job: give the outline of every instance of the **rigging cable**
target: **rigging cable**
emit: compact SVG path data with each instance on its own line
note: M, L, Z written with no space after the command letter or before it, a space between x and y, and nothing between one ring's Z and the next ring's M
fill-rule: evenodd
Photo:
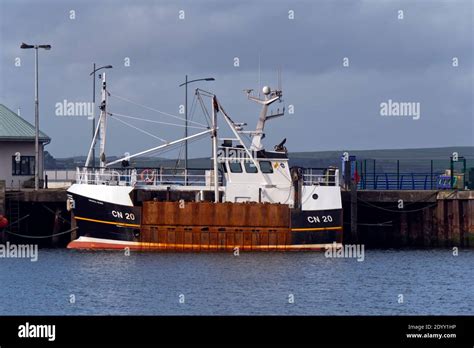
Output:
M116 117L112 114L108 115L113 119L118 121L130 127L143 133L161 141L165 143L169 142L157 136L142 129L131 124Z
M185 127L185 125L178 124L159 121L141 118L139 117L121 114L113 112L109 112L111 113L107 113L111 116L115 116L132 119L137 120L154 123L167 125L179 127ZM188 124L188 128L203 129L208 129L208 127L204 126L189 126Z
M181 143L180 145L180 149L178 155L176 159L175 166L175 170L177 169L179 164L181 160L182 153L185 146L185 143ZM192 119L194 114L196 101L196 95L195 94L190 109L191 121ZM188 127L189 129L189 124ZM188 143L189 145L189 142Z
M158 149L149 153L151 155L162 154L175 150L181 146L181 143L176 143L174 144L169 146L165 148ZM189 143L192 143L196 141L200 140L208 134L203 134L199 136L188 140Z
M185 121L185 119L181 117L156 109L152 108L142 104L135 102L132 101L128 99L109 92L109 95L113 97L117 98L130 103L147 109L164 115L181 120L181 121ZM191 122L200 126L205 127L205 125L198 122L193 121Z
M205 106L204 101L203 101L200 93L197 94L199 102L205 116L206 116L206 120L208 124L208 127L210 127L210 123L211 118L207 109Z

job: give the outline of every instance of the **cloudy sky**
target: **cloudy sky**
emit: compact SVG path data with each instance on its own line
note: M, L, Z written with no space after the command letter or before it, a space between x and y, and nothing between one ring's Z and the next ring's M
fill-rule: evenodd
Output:
M277 68L282 68L284 106L293 105L294 113L268 122L266 143L270 148L286 136L289 151L409 148L474 145L473 70L473 4L472 0L378 1L242 1L48 1L0 0L1 43L0 54L0 102L16 111L20 106L22 116L33 123L34 117L34 51L19 49L21 42L53 45L51 51L40 51L40 109L41 127L53 140L46 148L56 157L86 154L90 142L91 121L84 117L59 116L55 114L57 102L89 102L92 97L92 63L114 65L113 69L107 71L108 88L112 94L178 116L180 104L184 104L184 89L178 87L187 73L190 79L212 76L217 81L193 84L190 90L189 104L191 109L194 88L199 87L215 92L233 120L255 126L259 110L257 105L247 100L242 90L248 88L259 89L259 56L261 85L277 86ZM161 144L159 140L140 133L115 120L109 120L107 154L114 155L137 151ZM111 96L110 112L179 124L183 122ZM388 101L420 103L420 118L382 116L380 104ZM162 138L172 140L183 136L183 128L123 119ZM207 139L191 145L190 157L208 155L210 146ZM202 113L196 108L192 120L205 123ZM234 66L235 58L239 58L239 67ZM344 58L348 58L349 66L344 66Z

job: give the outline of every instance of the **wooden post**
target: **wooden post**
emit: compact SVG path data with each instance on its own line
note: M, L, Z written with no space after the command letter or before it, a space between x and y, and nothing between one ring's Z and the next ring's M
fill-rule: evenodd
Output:
M441 198L441 199L438 200L437 211L438 231L438 246L445 246L445 242L446 238L445 237L446 233L445 228L446 223L445 218L445 200Z
M468 234L469 222L469 215L468 200L462 200L461 199L459 209L460 207L460 243L461 247L465 247L464 248L469 246Z
M60 220L61 216L60 217L61 211L59 208L56 208L54 219L54 223L52 236L51 241L51 246L54 247L58 246L59 238L60 237L55 235L60 232L61 226Z
M469 199L468 202L468 217L467 224L468 222L467 233L467 247L474 247L474 199Z
M71 229L72 229L70 237L72 241L78 238L78 229L76 221L74 218L74 213L75 212L71 211L70 220L71 218Z
M430 233L430 245L433 246L438 246L438 239L439 223L437 215L438 210L439 200L437 200L437 205L429 210L431 210L432 227Z
M349 160L348 160L344 162L344 187L347 191L348 190L351 188L351 165Z
M461 238L460 233L460 212L459 205L460 201L457 197L451 201L452 205L452 234L451 238L453 246L460 246L460 242Z
M391 229L391 233L390 231L392 238L391 237L392 242L392 246L396 248L400 248L401 246L401 237L400 233L401 229L401 219L393 219Z
M402 212L400 218L400 232L401 246L403 247L407 245L407 233L408 229L407 214L406 212Z
M447 224L445 234L446 242L446 246L451 246L453 241L453 200L445 200L445 203L447 207Z
M425 247L431 246L431 240L430 235L433 231L434 233L433 225L432 220L433 222L433 209L431 208L427 208L422 211L423 217L422 223L423 225L423 232L422 245Z
M350 187L351 191L350 190L351 200L351 239L353 243L359 243L357 225L357 184L354 179L351 179L350 183L351 183Z
M411 244L417 247L423 245L423 240L422 219L422 213L420 212L413 212L409 215L411 215L410 234L411 240Z

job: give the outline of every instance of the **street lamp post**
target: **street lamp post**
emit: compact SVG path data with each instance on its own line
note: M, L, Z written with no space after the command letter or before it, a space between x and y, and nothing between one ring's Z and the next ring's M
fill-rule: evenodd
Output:
M188 96L187 88L188 84L199 81L212 81L216 80L212 77L197 79L189 81L188 80L188 75L185 75L185 82L179 85L179 87L185 86L185 139L188 135L188 114L187 99L188 101L187 94ZM189 141L185 140L185 172L187 171L188 167L188 142ZM187 176L186 174L185 179L187 182Z
M98 71L102 69L108 69L113 68L112 65L108 65L100 67L96 69L96 65L97 64L93 63L93 70L90 74L91 77L93 74L93 101L92 130L92 139L94 138L95 130L95 94L96 96L95 87L95 82L96 74L95 76L96 71ZM92 153L92 167L95 167L95 144L93 144Z
M35 49L35 190L39 190L39 94L38 71L38 48L42 48L46 50L51 50L51 45L30 45L22 43L20 47L22 49Z

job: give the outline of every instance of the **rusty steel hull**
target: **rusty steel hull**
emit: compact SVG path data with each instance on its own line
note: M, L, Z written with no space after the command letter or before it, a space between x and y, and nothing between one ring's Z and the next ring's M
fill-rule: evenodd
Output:
M147 251L197 252L220 251L276 251L321 250L334 243L342 244L342 210L327 212L321 211L310 214L313 220L320 214L331 214L331 223L320 222L318 226L305 224L306 219L302 219L308 212L298 212L283 204L255 203L170 202L145 201L140 212L135 211L135 215L140 214L140 224L135 226L116 220L111 222L98 219L76 219L80 231L84 232L67 246L76 249L125 249ZM116 211L120 209L112 207Z

